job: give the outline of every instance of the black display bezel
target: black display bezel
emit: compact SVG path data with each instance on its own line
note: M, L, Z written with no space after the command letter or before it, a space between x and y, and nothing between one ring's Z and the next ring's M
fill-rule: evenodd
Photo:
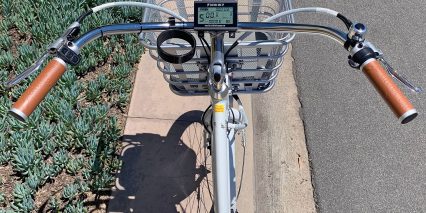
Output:
M195 30L208 31L235 31L237 30L238 20L238 5L237 1L225 1L227 2L219 1L195 1L194 4L194 28ZM198 9L201 7L232 7L234 12L233 20L233 24L221 24L220 26L216 25L208 24L198 24Z

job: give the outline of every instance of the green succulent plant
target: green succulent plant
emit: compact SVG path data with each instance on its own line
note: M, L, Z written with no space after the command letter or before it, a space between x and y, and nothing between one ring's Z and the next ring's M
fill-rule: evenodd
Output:
M62 198L66 200L74 199L79 193L79 186L80 185L72 183L74 184L70 184L64 187L64 190L62 192Z
M33 198L29 195L28 195L20 202L12 202L11 206L14 211L19 212L30 212L35 208L35 204Z
M82 172L82 174L83 180L88 181L92 180L91 179L91 174L90 170L86 169L85 168Z
M66 150L62 149L61 149L53 155L53 165L58 166L60 168L65 168L66 165L69 159L68 152Z
M14 56L13 58L12 52L8 51L0 51L0 68L10 69L11 68L14 61Z
M55 136L56 140L54 141L57 143L58 147L64 148L68 147L69 144L66 142L66 138L67 126L62 122L58 123L57 123L54 128Z
M62 167L58 166L59 165L49 164L51 165L47 165L46 168L45 167L47 177L53 179L57 176L59 175L62 170Z
M108 172L107 171L103 171L94 178L93 179L92 186L91 184L92 189L97 190L102 190L106 188L110 188L114 180L114 176Z
M4 203L5 205L6 199L5 194L2 192L0 192L0 205L1 207Z
M56 144L51 142L53 141L51 139L53 134L54 128L55 127L45 121L40 121L37 126L37 128L35 131L34 139L36 144L36 149L41 149L44 154L48 155L53 152L56 148Z
M83 167L84 160L85 159L81 157L77 157L75 158L71 158L67 163L65 168L67 173L72 175L76 175L81 168Z
M63 87L68 88L74 85L76 82L78 80L76 75L75 72L65 72L63 76L61 78L58 83L58 85L65 86Z
M34 196L48 179L55 179L65 168L68 173L81 174L85 181L74 181L73 186L77 188L77 194L88 190L87 182L96 188L108 187L114 178L113 173L120 164L116 160L115 153L120 132L116 121L108 117L108 109L113 108L125 109L131 88L130 78L134 63L138 61L143 49L137 46L138 40L136 36L128 35L124 36L113 36L95 41L82 49L82 61L78 66L70 67L39 107L24 124L8 116L0 117L0 165L11 163L12 168L23 182L14 186L13 199L1 212L34 212ZM49 44L64 31L67 26L86 9L106 2L106 0L86 1L69 0L65 2L57 0L2 0L0 4L0 13L2 17L0 21L0 82L4 82L15 75L22 72L38 58ZM82 26L82 32L106 24L140 20L142 10L131 8L104 11L91 15ZM0 86L0 115L6 115L11 105L24 91L38 73L36 73L18 85L11 89ZM110 63L114 70L107 74L100 74L91 84L81 79L98 67ZM70 199L63 212L86 212L81 200ZM97 157L97 173L93 173L89 170ZM63 204L50 205L51 209L60 210ZM70 187L65 194L69 197L74 193ZM113 98L103 100L102 95Z
M72 137L74 140L74 144L76 148L85 148L87 147L86 142L87 141L86 139L88 135L91 130L91 125L90 121L82 117L77 118L72 125Z
M50 210L54 211L52 212L57 212L59 210L60 206L60 204L57 198L53 196L51 196L49 200L49 205L48 203L49 209Z
M30 212L35 206L34 201L32 197L32 191L28 185L24 184L16 184L14 189L13 192L13 197L14 199L11 205L11 206L14 211L21 212Z
M6 19L4 19L0 21L0 29L2 32L6 32L9 28L10 22Z
M25 199L20 202L12 202L11 206L14 211L19 212L30 212L35 208L34 199L30 196L26 196Z
M128 77L132 70L132 68L129 64L125 63L120 65L119 65L112 68L112 71L111 69L114 78L119 79L124 79Z
M14 170L26 176L33 166L38 164L42 159L40 155L36 154L33 143L30 141L29 143L25 144L21 144L21 146L17 147L12 155L12 165Z
M25 184L18 184L20 183L16 184L14 189L13 192L14 201L16 201L18 202L23 200L26 196L31 194L31 189Z
M97 84L98 82L99 88L101 91L106 88L106 87L109 82L107 81L109 81L105 74L101 73L103 74L99 74L98 78L96 80Z
M70 104L73 108L77 105L78 101L78 98L81 93L81 88L79 84L74 84L72 85L66 89L62 90L62 97L70 103ZM70 109L69 111L71 111Z
M3 151L1 155L0 156L0 165L5 165L9 162L12 155L11 155L10 151Z
M10 37L6 34L1 34L0 37L0 48L5 49L9 48L12 44L12 41Z
M88 84L86 92L86 99L90 102L99 102L101 98L102 91L101 86L97 81L90 81Z
M64 213L73 213L77 212L81 213L85 213L88 211L84 208L83 201L80 200L74 203L71 203L73 202L67 204L64 209Z
M58 148L57 144L56 139L55 139L51 138L53 139L45 140L44 142L42 150L45 155L45 156L49 156L50 155Z
M118 94L117 100L116 100L115 104L119 109L124 110L126 108L128 100L129 100L129 94L127 92L123 92L121 90Z
M94 156L96 153L99 141L99 138L94 135L90 135L87 139L87 147L86 152L87 156Z
M89 107L82 110L82 116L90 122L96 124L102 120L106 118L109 108L105 105L96 105Z
M11 157L10 147L8 142L5 136L6 135L0 134L0 165L3 165L8 163Z
M33 175L29 175L29 176L26 180L26 182L29 187L33 192L37 191L38 188L41 183L41 179L37 175L31 174Z

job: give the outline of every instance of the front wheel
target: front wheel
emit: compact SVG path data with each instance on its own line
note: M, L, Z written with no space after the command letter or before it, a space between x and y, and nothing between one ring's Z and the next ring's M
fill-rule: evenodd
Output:
M181 143L183 143L195 152L196 155L195 170L194 190L188 193L187 197L177 205L177 211L181 213L190 213L194 212L199 213L209 213L214 212L213 203L213 188L212 165L209 147L210 135L204 128L202 124L198 122L192 122L185 130L180 139Z

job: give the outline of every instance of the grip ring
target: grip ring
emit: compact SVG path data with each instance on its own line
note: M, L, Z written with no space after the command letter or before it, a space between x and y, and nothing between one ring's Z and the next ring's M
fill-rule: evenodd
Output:
M399 121L402 123L400 124L404 124L408 123L417 117L418 113L416 109L411 109L413 110L410 110L403 114L399 119Z
M15 108L13 108L9 110L9 113L15 118L22 122L25 122L27 120L27 116L21 111Z

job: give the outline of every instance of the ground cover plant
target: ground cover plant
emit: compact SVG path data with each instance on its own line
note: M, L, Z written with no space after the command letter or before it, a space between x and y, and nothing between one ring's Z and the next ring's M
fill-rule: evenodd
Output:
M10 89L0 85L0 212L82 212L95 209L92 205L97 203L95 198L109 189L114 179L114 174L120 166L118 141L122 128L132 86L134 66L137 62L142 51L136 35L115 36L97 40L82 50L82 62L77 66L69 69L42 103L31 116L27 123L22 123L11 117L7 112L14 101L19 97L36 75L18 85ZM107 1L96 0L1 0L0 6L0 82L4 82L23 71L37 59L52 41L57 38L84 10ZM83 24L82 32L98 26L115 23L140 21L143 12L135 7L109 10L90 16Z

